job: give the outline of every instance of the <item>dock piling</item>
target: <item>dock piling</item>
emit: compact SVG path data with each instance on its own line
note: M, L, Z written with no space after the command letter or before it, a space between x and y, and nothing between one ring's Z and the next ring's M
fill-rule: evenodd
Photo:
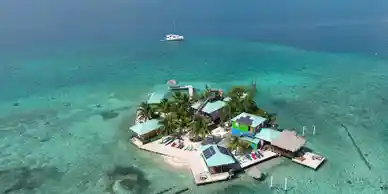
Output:
M270 179L270 188L274 187L273 186L273 176L271 176Z
M288 178L286 176L284 186L284 190L287 191L287 186Z
M313 125L313 135L317 134L316 133L316 127L317 126Z

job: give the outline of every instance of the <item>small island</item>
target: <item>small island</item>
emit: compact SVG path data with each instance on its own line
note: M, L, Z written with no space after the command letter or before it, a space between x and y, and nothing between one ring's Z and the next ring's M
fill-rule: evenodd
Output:
M280 156L286 157L297 163L316 170L325 160L323 156L313 153L308 148L304 147L306 140L303 136L299 136L294 130L280 129L276 123L275 114L271 114L259 108L254 100L257 91L255 82L250 86L235 86L226 92L206 86L202 91L195 88L190 85L178 85L174 79L167 82L168 90L164 93L152 93L146 101L141 103L137 111L135 123L130 129L133 133L131 140L138 148L178 160L186 161L191 170L194 177L194 182L198 185L231 179L236 173L261 162ZM263 176L259 169L250 173L252 177L261 180Z

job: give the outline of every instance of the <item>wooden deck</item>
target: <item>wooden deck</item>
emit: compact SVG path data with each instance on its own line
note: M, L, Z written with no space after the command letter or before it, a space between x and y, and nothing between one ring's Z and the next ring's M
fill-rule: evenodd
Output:
M210 173L205 162L202 158L199 151L187 151L162 144L158 143L161 141L156 141L150 143L138 146L141 149L151 152L180 159L184 160L189 162L190 168L194 178L194 182L198 185L225 180L229 178L229 173L210 174Z
M192 86L190 86L192 85L188 86L188 92L190 97L192 97L194 94L194 90Z
M205 162L202 157L201 157L199 152L196 152L191 155L190 160L190 166L194 179L194 180L197 185L201 185L210 183L215 182L226 180L230 177L228 172L223 173L211 174L210 173Z
M136 137L132 137L131 140L132 143L138 147L139 147L143 146L143 142Z
M238 161L239 162L242 169L247 168L253 165L260 163L278 156L278 154L268 150L266 151L260 151L260 152L262 155L262 157L258 158L255 160L250 160L248 159L244 156L235 156L235 157Z
M302 156L304 157L297 158L293 158L292 161L299 164L309 167L315 170L324 162L326 158L317 154L311 153L312 152L307 152Z
M169 89L173 90L176 89L174 90L179 89L188 89L188 93L190 97L193 97L194 93L194 89L192 85L188 85L184 86L177 86L171 87L170 85Z
M210 174L210 173L199 175L194 175L195 183L198 185L202 185L211 183L216 182L223 181L229 179L230 176L228 172L223 172L225 173ZM203 178L205 179L201 179L201 177Z

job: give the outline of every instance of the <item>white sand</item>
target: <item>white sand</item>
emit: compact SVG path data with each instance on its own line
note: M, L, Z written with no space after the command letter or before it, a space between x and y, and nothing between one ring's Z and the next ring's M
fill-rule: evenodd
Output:
M165 156L161 156L164 160L166 163L167 164L174 168L179 169L190 169L190 166L188 161L181 160L176 158Z

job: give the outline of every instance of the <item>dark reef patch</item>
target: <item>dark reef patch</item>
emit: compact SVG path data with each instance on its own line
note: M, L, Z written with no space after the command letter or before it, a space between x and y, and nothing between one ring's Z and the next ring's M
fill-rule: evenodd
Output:
M5 194L14 192L23 191L32 191L38 188L43 185L46 181L51 180L58 180L62 177L62 173L58 171L58 169L54 167L31 168L25 167L16 168L3 170L0 171L0 191Z
M103 119L105 120L109 120L117 117L118 115L119 117L119 113L118 113L114 111L110 110L111 111L105 111L100 114Z
M107 189L113 193L114 188L113 188L115 183L118 182L122 188L136 194L146 194L150 191L148 191L150 185L150 181L146 179L144 173L139 169L131 166L127 167L117 165L119 166L116 166L111 170L106 173L106 175L109 181L107 184Z

